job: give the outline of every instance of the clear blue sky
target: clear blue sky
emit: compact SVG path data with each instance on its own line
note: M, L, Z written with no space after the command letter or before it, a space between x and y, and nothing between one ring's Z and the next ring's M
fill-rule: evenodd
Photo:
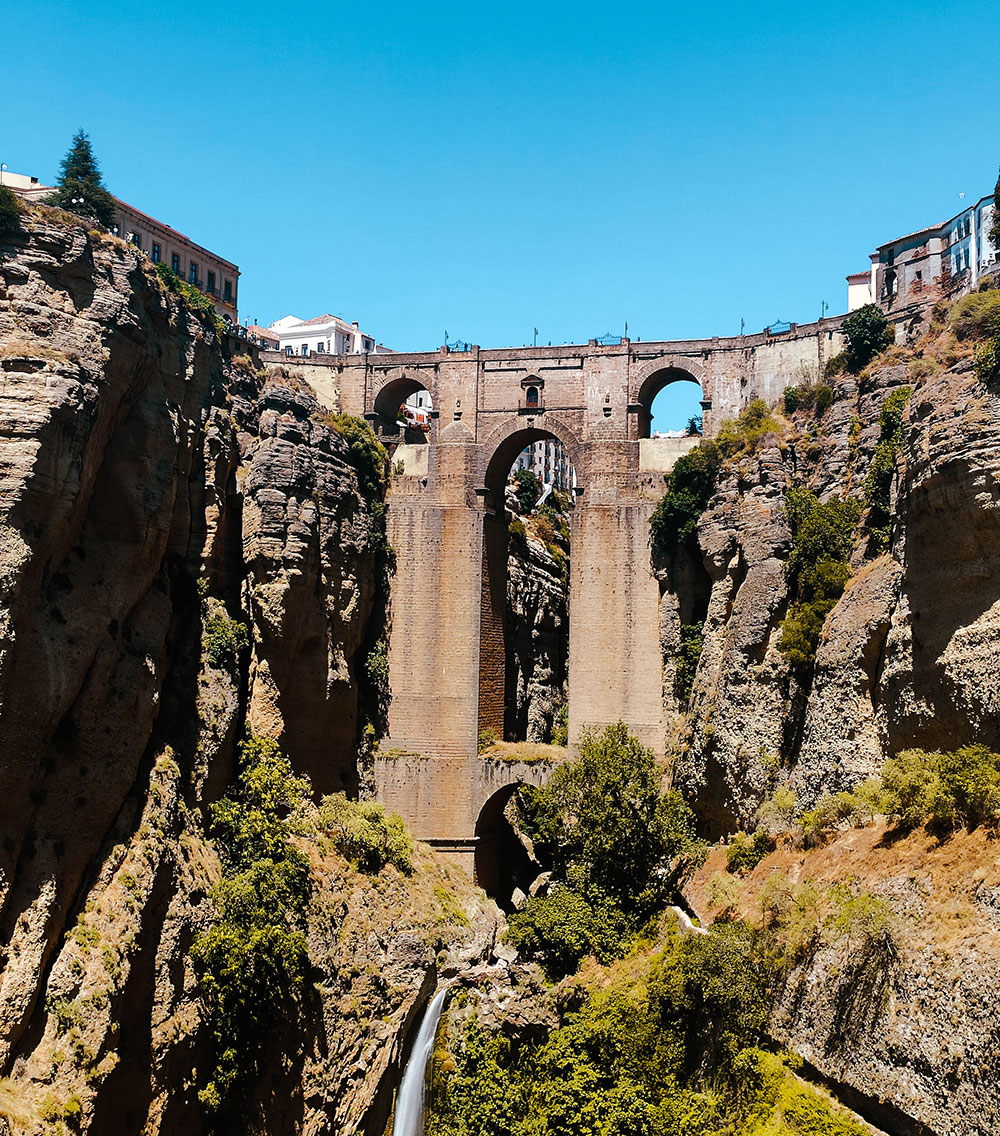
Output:
M846 306L845 273L864 268L875 244L958 212L962 190L970 197L993 190L1000 154L997 4L993 2L674 5L291 5L7 0L0 157L11 169L53 179L75 129L88 130L111 191L241 265L240 315L268 322L285 314L340 313L397 349L435 348L447 333L486 346L544 342L578 341L624 328L642 339L735 333L780 319L805 321Z

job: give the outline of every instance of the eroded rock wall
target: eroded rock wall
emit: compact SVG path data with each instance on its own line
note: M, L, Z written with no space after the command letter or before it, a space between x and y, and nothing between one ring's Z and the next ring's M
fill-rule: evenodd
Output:
M196 1070L206 1061L204 1012L188 953L193 937L214 918L209 893L220 869L205 833L207 808L232 782L235 744L247 726L274 739L320 792L357 788L365 651L384 621L377 582L378 538L346 441L326 420L308 387L286 372L267 374L247 356L233 357L212 321L189 310L135 249L43 208L0 242L0 652L0 1062L8 1121L19 1132L53 1131L63 1120L88 1133L203 1131ZM392 885L385 896L335 855L317 859L308 934L318 985L303 1034L276 1056L261 1092L270 1132L382 1132L403 1043L434 976L438 951L455 941L487 956L495 933L494 911L463 896L443 915L433 885L445 894L441 867L422 863L422 885ZM247 645L211 661L205 639L207 617L248 627Z
M507 692L506 739L549 743L562 704L566 697L568 653L568 552L553 542L546 542L535 530L529 517L524 537L510 535L508 558L506 641Z
M997 624L1000 557L1000 443L1000 396L978 382L970 358L932 376L913 380L904 364L889 365L859 379L844 375L835 383L836 400L822 416L799 412L785 431L729 465L698 528L698 544L712 582L702 648L688 717L676 741L676 781L691 797L709 832L717 834L754 823L754 812L779 778L791 782L805 806L821 793L850 787L879 769L886 756L908 746L952 748L973 742L1000 745ZM892 542L888 552L875 556L862 529L845 593L825 622L811 676L798 680L780 651L781 624L790 606L786 570L791 538L784 512L784 494L791 485L805 485L821 498L864 495L864 484L880 434L879 413L886 396L906 384L913 387L894 481ZM669 656L677 631L676 598L666 595L663 638Z

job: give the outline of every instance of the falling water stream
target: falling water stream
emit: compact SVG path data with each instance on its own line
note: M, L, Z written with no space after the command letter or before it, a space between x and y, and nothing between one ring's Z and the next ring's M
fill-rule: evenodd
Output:
M448 992L448 987L442 987L432 999L424 1015L397 1094L393 1126L393 1136L423 1136L426 1070L432 1054L437 1028Z

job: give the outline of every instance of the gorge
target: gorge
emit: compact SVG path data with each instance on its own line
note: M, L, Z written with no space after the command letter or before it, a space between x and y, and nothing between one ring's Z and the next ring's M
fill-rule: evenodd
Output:
M579 464L580 489L549 513L507 508L506 484L528 414L510 404L511 428L483 460L463 433L472 414L439 396L433 446L414 458L376 417L334 395L335 376L249 351L126 243L41 205L0 236L2 619L0 623L0 925L0 1132L384 1133L419 1021L442 981L456 987L431 1046L428 1134L529 1131L850 1133L863 1121L893 1135L972 1136L996 1127L1000 877L991 813L941 805L955 778L935 765L926 813L907 826L884 799L865 816L859 785L890 792L898 755L1000 748L996 636L1000 596L1000 392L988 365L1000 290L990 287L908 324L855 374L825 346L812 371L772 343L770 368L714 375L717 418L659 468L647 456L627 382L667 381L661 358L579 412L591 456ZM645 789L594 830L629 833L629 858L650 832L663 830L643 869L611 879L614 856L566 850L574 830L543 786L581 794L606 775L605 803L632 767ZM486 895L468 871L485 804L522 872ZM474 624L475 637L457 646L441 708L420 707L426 662ZM472 603L431 586L459 559L473 571ZM405 527L428 527L437 509L437 559L418 564ZM560 974L542 931L577 928L584 927ZM490 524L503 527L503 589L489 593ZM741 1085L774 1089L759 1123L739 1113ZM438 804L460 788L463 831L432 827ZM702 981L715 968L742 981L740 1002ZM614 477L629 476L628 523L615 521ZM560 1053L573 1094L557 1127ZM698 1123L669 1109L713 1095ZM550 372L544 427L561 430ZM671 904L680 903L710 934L686 932ZM988 799L995 786L986 757L972 768ZM643 699L614 701L634 670ZM592 348L601 368L633 346ZM637 437L601 436L629 414ZM416 721L440 747L417 749ZM482 620L502 608L497 641ZM836 1111L815 1084L863 1119ZM704 1039L739 1038L733 1053Z

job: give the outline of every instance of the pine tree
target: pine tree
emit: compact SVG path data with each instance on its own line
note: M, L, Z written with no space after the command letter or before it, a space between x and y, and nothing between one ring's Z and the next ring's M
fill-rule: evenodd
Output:
M61 162L61 173L57 191L50 200L54 204L87 219L94 219L109 229L112 225L115 204L114 199L106 189L87 134L82 129L74 136L72 146Z

